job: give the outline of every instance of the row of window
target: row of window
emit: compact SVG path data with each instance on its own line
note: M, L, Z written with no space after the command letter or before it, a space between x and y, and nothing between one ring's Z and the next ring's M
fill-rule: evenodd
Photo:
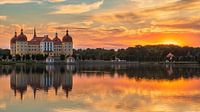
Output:
M28 49L28 51L37 51L37 49ZM63 49L54 49L55 52L56 51L61 51ZM26 51L26 49L17 49L17 51L21 50L22 51ZM45 51L50 50L52 51L53 49L49 49L45 48ZM70 51L72 49L67 49ZM14 51L16 50L11 50ZM67 50L66 48L65 50ZM42 49L41 48L41 50L42 50Z

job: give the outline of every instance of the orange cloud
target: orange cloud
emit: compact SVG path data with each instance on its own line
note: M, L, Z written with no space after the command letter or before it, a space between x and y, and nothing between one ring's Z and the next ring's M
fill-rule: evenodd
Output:
M52 14L78 14L86 12L97 9L102 5L104 1L102 0L101 1L95 2L91 4L84 4L86 3L79 4L63 5L56 7L55 6L56 11L49 13Z
M40 3L40 1L34 0L1 0L0 3L1 4L20 4L33 2Z
M47 0L50 2L62 2L66 0L64 0Z
M7 18L7 16L0 15L0 21L5 21Z

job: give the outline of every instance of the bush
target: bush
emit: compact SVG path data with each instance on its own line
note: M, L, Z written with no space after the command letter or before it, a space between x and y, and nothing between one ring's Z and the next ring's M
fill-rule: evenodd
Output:
M65 60L65 55L60 55L60 60Z
M17 54L16 56L16 60L19 61L21 60L21 56Z

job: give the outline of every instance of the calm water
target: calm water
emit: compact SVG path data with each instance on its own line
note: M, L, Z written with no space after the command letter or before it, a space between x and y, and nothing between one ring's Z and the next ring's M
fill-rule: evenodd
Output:
M135 112L200 112L200 66L196 65L140 65L124 66L126 65L111 66L113 65L101 66L94 65L88 66L44 65L33 65L25 66L20 65L16 66L0 66L0 112L130 112L128 111Z

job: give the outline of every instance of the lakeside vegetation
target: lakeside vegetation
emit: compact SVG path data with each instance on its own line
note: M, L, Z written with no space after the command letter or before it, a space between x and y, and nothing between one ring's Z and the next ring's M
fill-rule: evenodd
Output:
M166 57L168 53L172 53L175 57L174 56L174 61L185 62L200 62L200 48L198 47L186 47L188 46L182 47L174 45L148 45L144 46L138 45L137 46L124 49L120 49L116 50L112 49L105 49L101 48L91 49L90 48L84 49L74 49L74 53L73 57L77 60L105 60L107 61L112 60L116 60L114 59L118 58L121 60L131 61L144 62L162 62L166 60ZM35 63L35 61L41 61L45 60L48 56L47 55L37 54L38 55L29 56L31 55L26 55L22 56L16 55L15 60L16 58L17 63ZM13 58L10 54L10 53L9 49L0 49L0 54L1 60L12 60ZM13 64L13 62L5 61L7 62L1 62L0 64ZM65 55L61 55L59 60L64 60Z
M168 53L173 53L175 57L174 56L174 61L200 61L200 49L198 46L197 48L191 47L182 47L174 45L148 45L144 46L138 45L134 47L130 47L126 49L117 49L119 50L110 49L110 50L98 48L96 49L89 49L91 48L86 49L82 49L74 50L74 52L79 59L82 60L111 60L116 58L116 57L122 60L131 61L154 61L158 62L161 61L165 61Z

